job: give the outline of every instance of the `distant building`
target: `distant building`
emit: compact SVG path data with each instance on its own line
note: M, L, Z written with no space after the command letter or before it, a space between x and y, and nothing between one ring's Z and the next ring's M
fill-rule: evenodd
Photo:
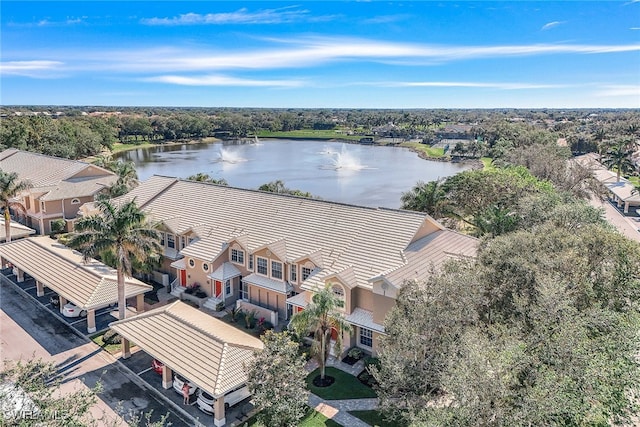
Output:
M65 228L70 230L70 222L78 216L78 210L82 204L93 201L96 195L114 184L118 176L112 172L89 163L65 159L13 149L8 149L0 152L0 169L6 172L17 173L20 180L30 182L33 187L16 198L24 205L26 213L26 225L40 234L49 234L52 230L51 223L61 219L65 221Z

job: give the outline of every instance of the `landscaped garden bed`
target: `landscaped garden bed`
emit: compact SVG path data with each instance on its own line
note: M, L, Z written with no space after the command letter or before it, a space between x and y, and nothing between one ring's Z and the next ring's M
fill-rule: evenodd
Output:
M335 380L331 385L324 387L319 387L314 385L314 379L320 375L320 368L316 369L307 376L307 387L310 392L324 399L329 400L356 399L363 398L373 398L377 397L376 392L371 388L361 383L355 376L333 367L326 367L326 376L331 377Z
M359 411L349 411L349 415L350 414L358 418L371 426L376 427L404 427L408 425L400 420L386 420L383 414L376 410L361 410Z
M299 423L299 427L342 427L340 424L328 418L319 412L315 410L310 408L309 412L305 416ZM239 425L243 427L254 427L264 425L258 423L258 414L252 417L245 422Z

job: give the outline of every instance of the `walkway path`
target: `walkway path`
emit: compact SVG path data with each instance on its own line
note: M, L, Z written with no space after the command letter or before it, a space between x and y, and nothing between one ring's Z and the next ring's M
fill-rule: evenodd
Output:
M603 202L593 197L590 201L591 205L598 208L603 208L605 212L605 219L619 230L619 232L628 238L635 241L640 242L640 217L629 217L624 215L607 201Z
M374 410L378 408L378 398L373 398L334 400L325 400L310 392L308 405L329 418L346 427L369 427L369 425L356 417L350 414L349 411L362 410ZM364 369L364 361L360 360L352 366L341 361L331 356L327 362L327 366L334 367L350 374L356 376ZM319 366L315 359L311 359L305 366L306 371L311 372Z

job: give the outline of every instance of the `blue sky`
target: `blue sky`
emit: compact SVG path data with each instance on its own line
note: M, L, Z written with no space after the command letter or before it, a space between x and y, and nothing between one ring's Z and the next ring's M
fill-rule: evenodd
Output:
M209 2L147 1L140 2L44 1L3 1L0 5L1 59L0 76L1 104L8 105L204 106L255 107L420 108L502 108L640 107L640 0L576 2L386 1Z

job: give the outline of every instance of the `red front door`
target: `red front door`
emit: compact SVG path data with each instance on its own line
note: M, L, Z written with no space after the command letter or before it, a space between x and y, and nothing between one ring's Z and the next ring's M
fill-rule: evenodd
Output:
M216 280L215 283L215 295L216 297L220 295L221 295L222 291L222 284L221 282Z
M186 287L186 270L180 270L180 285L184 287L185 285Z

